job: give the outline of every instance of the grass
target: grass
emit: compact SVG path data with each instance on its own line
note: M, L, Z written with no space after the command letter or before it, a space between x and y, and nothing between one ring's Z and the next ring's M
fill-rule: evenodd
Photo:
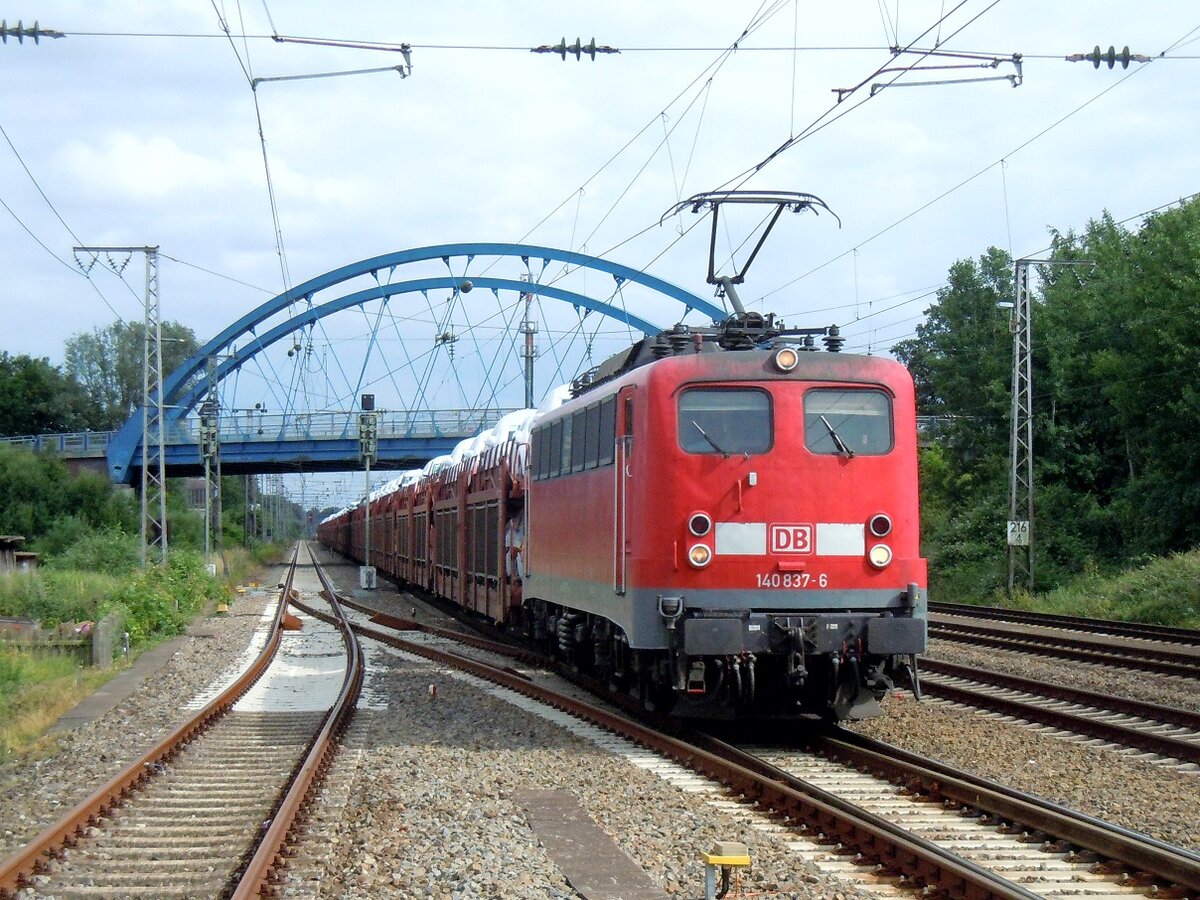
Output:
M94 571L60 570L46 570L27 573L17 573L0 578L0 615L32 618L41 621L44 627L52 627L62 622L96 620L105 600L110 597L120 582L118 577Z
M238 546L224 549L224 560L228 574L226 580L229 585L245 584L249 580L262 580L263 570L278 564L284 556L290 545L280 544L257 545L252 551Z
M1070 585L1046 593L1030 595L1021 591L1003 605L1031 611L1200 629L1200 551L1190 551L1163 558L1155 558L1138 567L1113 575L1084 575Z
M119 671L118 665L104 671L80 666L72 655L53 652L31 652L23 648L0 645L0 762L5 761L15 754L22 755L36 751L42 745L46 730L64 714Z
M127 572L121 575L57 568L0 578L0 614L39 619L46 627L65 621L97 620L110 608L119 608L140 652L184 628L193 614L228 594L228 588L203 575L199 554L176 553L171 571ZM48 745L44 734L61 716L122 669L120 662L106 671L80 666L73 655L0 643L0 763L14 755L35 753ZM285 548L281 546L262 546L250 552L237 547L226 551L229 585L246 582L278 562ZM107 570L106 561L95 564Z

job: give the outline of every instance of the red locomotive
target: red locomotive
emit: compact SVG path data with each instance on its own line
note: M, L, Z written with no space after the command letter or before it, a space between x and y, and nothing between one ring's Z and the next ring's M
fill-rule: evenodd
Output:
M771 318L748 314L712 328L678 327L635 345L572 385L570 400L533 418L530 440L513 439L426 476L373 502L373 561L380 571L476 611L501 626L522 631L577 665L676 715L715 718L790 716L810 712L837 719L870 716L900 673L917 688L915 660L926 647L926 564L919 551L915 403L909 372L892 360L812 350L812 330L786 330ZM318 537L334 550L362 559L362 508L322 522ZM832 328L825 347L837 352L841 342Z

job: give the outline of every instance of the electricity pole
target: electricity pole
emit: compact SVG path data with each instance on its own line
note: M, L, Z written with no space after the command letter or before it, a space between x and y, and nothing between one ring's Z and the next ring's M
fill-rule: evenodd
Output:
M1032 325L1029 286L1029 269L1031 265L1059 266L1094 265L1092 261L1021 258L1014 261L1014 298L1010 328L1013 334L1012 403L1010 441L1010 512L1007 527L1008 559L1008 592L1010 597L1019 580L1023 582L1031 594L1035 588L1033 402L1032 379Z
M219 416L220 410L217 375L217 356L210 356L207 363L208 396L201 406L200 417L200 443L205 471L205 558L211 574L216 575L214 555L221 560L222 571L226 573L223 555L221 477L219 446Z
M363 394L361 400L362 411L359 416L360 456L364 464L365 476L364 509L364 563L360 568L360 587L365 590L373 590L376 586L376 569L371 563L371 512L370 495L371 489L370 468L377 455L377 428L378 424L374 407L374 394Z
M103 252L110 268L120 276L131 255L140 251L145 257L145 276L142 428L141 505L141 564L144 569L150 558L156 556L159 564L165 567L167 563L167 537L164 408L162 392L163 373L161 324L159 303L158 246L126 247L82 246L73 248L73 252L91 254L91 260L84 270L89 271ZM124 261L119 266L112 257L113 253L125 255Z
M534 407L534 360L536 356L536 349L534 345L534 336L537 331L536 323L531 319L531 302L533 298L532 292L523 292L521 298L524 302L524 317L520 331L524 336L524 352L525 408L529 409ZM532 275L521 275L521 281L532 281Z

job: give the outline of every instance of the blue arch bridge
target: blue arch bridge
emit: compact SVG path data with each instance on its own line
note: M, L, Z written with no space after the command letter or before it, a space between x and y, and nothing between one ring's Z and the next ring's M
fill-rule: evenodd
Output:
M556 300L621 323L634 338L657 334L693 310L714 323L725 319L728 311L678 286L619 263L560 249L519 244L459 243L404 250L367 259L330 271L278 295L225 328L163 381L164 455L168 478L204 474L198 410L217 382L234 376L256 356L280 341L291 339L330 315L406 294L445 291L464 303L470 290L499 297L501 291ZM221 469L226 474L344 471L360 467L358 410L267 414L251 409L217 414ZM416 468L436 456L451 452L458 442L494 425L510 408L484 404L469 408L429 409L416 402L411 409L378 413L378 468ZM137 484L141 476L143 416L140 409L117 432L52 435L6 439L10 442L50 450L78 464L99 468L101 461L114 483ZM633 286L650 299L675 301L678 314L669 322L651 322L627 308L623 290ZM582 280L588 291L559 286L572 281L547 272L552 261L562 273L582 271L607 277ZM375 282L365 289L342 292L355 279ZM525 270L515 279L492 273L506 267ZM426 264L419 276L406 277L405 267ZM428 275L428 267L442 262L446 274ZM478 259L479 274L470 269Z

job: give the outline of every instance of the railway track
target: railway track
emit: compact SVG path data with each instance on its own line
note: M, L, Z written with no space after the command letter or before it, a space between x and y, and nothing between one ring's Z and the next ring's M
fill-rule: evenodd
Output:
M975 619L995 619L1043 627L1062 628L1072 631L1189 645L1200 647L1200 630L1146 624L1094 619L1072 616L1032 612L995 607L943 602L929 602L929 612Z
M1059 735L1119 752L1139 753L1142 760L1200 774L1200 714L1192 711L1105 694L934 660L922 661L922 689L925 694L960 705L992 711L1012 720L1038 724L1055 730Z
M1120 668L1164 674L1200 680L1200 648L1180 645L1169 647L1159 642L1100 635L1074 635L1061 629L1041 628L1031 631L1031 626L997 621L982 623L976 620L951 618L941 614L930 614L929 637L955 642Z
M297 631L298 621L285 610L298 596L293 586L299 555L298 548L285 576L266 648L245 672L185 724L91 795L40 837L0 865L0 896L107 897L258 896L280 877L284 847L297 826L335 748L334 738L352 711L362 679L361 654L346 625L330 626L312 619Z
M1200 856L1112 825L954 768L855 733L840 730L810 738L810 752L800 753L791 747L755 747L755 756L796 778L852 798L856 803L909 828L933 842L998 871L1038 896L1196 896L1196 890L1180 883L1195 878ZM1165 882L1179 877L1173 888Z
M921 660L923 693L958 705L995 712L1009 721L1025 723L1051 730L1055 736L1118 752L1138 755L1141 760L1200 774L1200 713L1141 701L932 660ZM554 663L517 645L489 640L472 633L416 625L413 621L343 597L341 603L368 616L377 624L406 631L419 626L423 632L470 644L479 649L513 657L527 664L548 667ZM637 705L616 697L611 701L634 716L641 711ZM590 689L601 691L600 685L588 685Z
M672 735L545 686L528 673L513 669L512 661L540 665L532 654L492 641L396 618L364 606L376 624L354 626L357 632L401 651L436 661L560 711L545 713L561 723L564 714L590 722L580 733L654 771L666 772L689 790L712 791L714 804L739 808L754 802L760 827L788 832L786 839L809 858L834 856L836 872L857 872L863 885L883 896L912 896L915 889L935 888L948 896L1021 898L1059 896L1127 897L1174 891L1174 896L1200 896L1200 857L964 774L954 781L948 768L924 764L909 754L882 744L871 748L857 736L842 739L836 753L830 740L802 759L791 750L738 749L707 735ZM870 789L880 799L866 802L867 791L855 767L881 768L879 763L867 761L871 754L891 760ZM452 641L508 657L509 662L492 666L470 656L471 651L442 649ZM408 641L381 625L424 634ZM697 784L697 775L708 781L709 789Z

